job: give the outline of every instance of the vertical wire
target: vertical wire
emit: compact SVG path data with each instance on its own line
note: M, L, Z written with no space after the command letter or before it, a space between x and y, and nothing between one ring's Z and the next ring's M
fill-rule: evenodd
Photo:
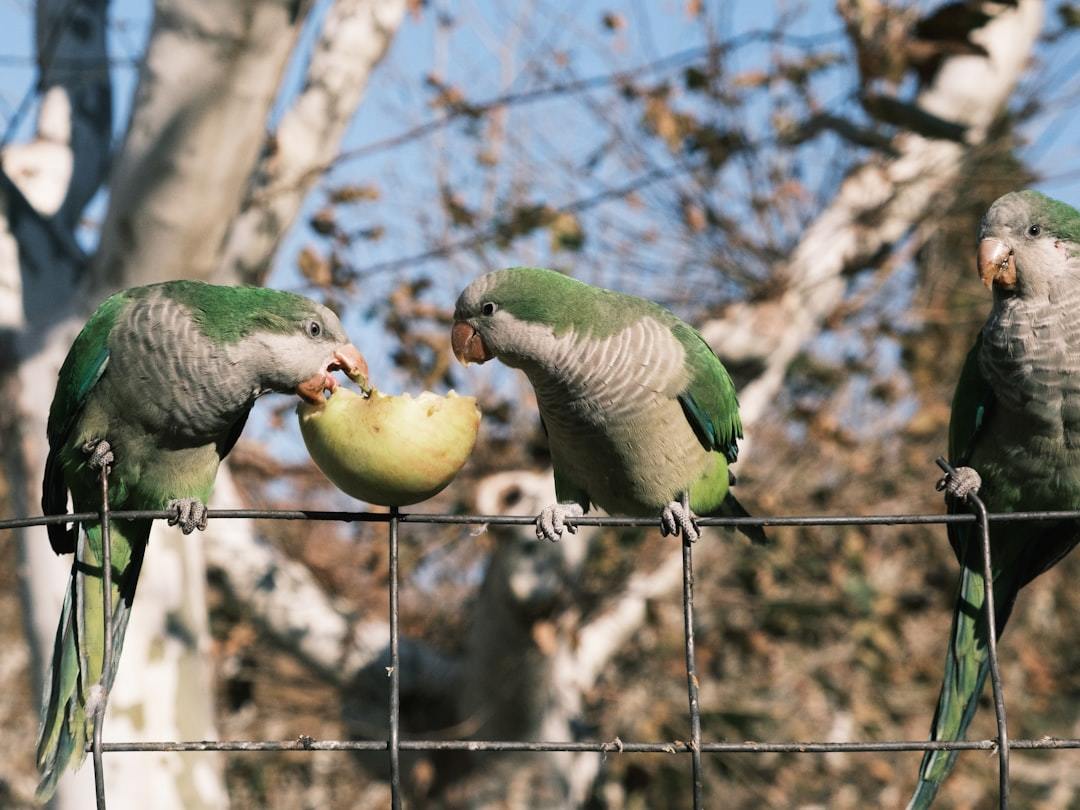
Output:
M104 645L101 676L97 685L100 691L95 697L94 726L92 741L92 752L95 782L95 791L97 810L106 810L102 741L105 712L107 704L113 653L113 629L112 590L110 514L108 494L108 464L103 464L101 470L101 498L100 525L102 552L101 556L103 601Z
M399 749L400 737L400 699L398 591L399 587L398 552L398 506L390 507L389 534L389 600L390 650L389 751L392 810L401 810L400 753Z
M997 639L994 631L995 615L989 517L985 504L974 494L966 499L976 518L981 536L984 585L984 610L988 628L988 661L992 684L998 735L997 743L999 767L999 807L1008 808L1010 746L1008 734L1005 699L997 651ZM95 790L98 810L105 810L102 731L108 695L107 685L113 665L113 625L110 512L108 496L108 468L101 469L101 508L99 516L101 526L104 645L101 679L97 685L101 690L94 707L94 730L91 745L95 776ZM392 808L401 809L400 753L399 590L399 509L392 507L389 520L390 686L391 690L389 706L390 737L388 747L390 756ZM691 545L683 538L683 598L685 647L691 729L690 747L693 770L693 807L702 808L701 723L695 657L693 618L693 574ZM954 471L942 458L937 461L947 473Z
M984 605L988 630L988 656L998 736L999 792L999 807L1003 810L1008 809L1009 783L1009 743L1004 689L1000 673L997 648L993 586L993 577L988 517L986 507L978 496L972 493L967 499L977 515L982 543L983 573L984 579Z
M998 737L999 791L999 808L1007 810L1009 791L1009 743L1004 688L1000 673L997 649L996 616L993 588L993 575L988 513L984 502L973 492L967 496L966 501L976 515L981 541L984 587L984 610L987 627L987 649ZM935 462L949 476L957 471L943 458L939 457Z
M703 798L701 749L701 723L695 658L693 608L693 590L692 541L688 540L683 532L682 540L683 574L683 604L686 664L691 735L690 743L692 766L693 804L694 810L700 810L704 807Z

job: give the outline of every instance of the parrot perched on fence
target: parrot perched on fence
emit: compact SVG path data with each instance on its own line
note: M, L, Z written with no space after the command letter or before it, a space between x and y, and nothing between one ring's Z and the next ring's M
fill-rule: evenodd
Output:
M1080 506L1080 211L1033 190L1006 194L993 204L980 224L977 266L982 280L993 292L993 308L964 364L954 397L949 434L949 455L957 473L942 480L951 512L963 510L963 498L976 491L990 512L1075 509ZM944 679L931 729L932 740L960 740L972 719L989 670L981 540L973 524L950 524L949 539L962 568L945 665ZM1080 541L1080 525L1074 520L1050 522L993 522L990 527L996 635L1001 634L1021 588L1063 558ZM927 808L954 764L956 752L925 752L910 808Z
M256 398L267 392L293 392L312 402L336 387L333 370L366 375L365 360L348 340L337 316L325 307L298 295L261 288L222 287L194 281L173 281L120 291L102 303L76 338L62 366L48 419L49 452L44 475L42 504L45 514L64 514L70 494L76 513L101 509L100 469L109 466L109 507L118 510L172 510L184 533L206 526L206 506L219 464L235 444ZM43 707L37 761L40 773L39 800L50 797L69 762L80 763L93 730L94 711L113 681L151 525L151 520L116 520L110 524L113 616L113 665L101 687L104 647L100 523L84 522L81 539L78 525L50 524L47 531L54 551L76 555L57 633Z
M698 332L661 306L644 299L592 286L554 271L534 268L513 268L485 274L472 282L457 299L451 347L462 363L483 362L495 357L525 373L534 388L553 463L557 503L543 510L537 519L537 538L557 540L567 526L566 517L578 517L595 504L613 514L661 517L662 531L695 540L699 534L694 515L747 515L731 493L728 465L736 460L742 429L734 386L720 360ZM744 532L754 540L765 540L760 528L745 528Z

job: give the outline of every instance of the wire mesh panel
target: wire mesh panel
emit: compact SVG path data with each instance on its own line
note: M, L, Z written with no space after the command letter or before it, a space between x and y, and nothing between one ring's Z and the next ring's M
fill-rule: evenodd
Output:
M524 516L466 515L403 513L392 507L388 513L290 510L212 510L208 516L216 520L242 518L387 523L389 562L389 737L385 740L318 740L305 736L292 741L212 741L102 742L104 717L113 662L109 525L117 519L166 519L174 515L167 511L110 511L107 470L101 473L102 504L99 512L34 517L0 521L0 530L76 521L99 521L102 527L105 652L99 691L95 696L95 729L88 748L93 761L97 807L102 810L107 806L102 757L108 752L183 752L386 751L389 759L392 809L401 808L400 751L664 753L689 755L692 790L686 804L697 809L704 807L702 754L737 754L994 750L998 753L999 807L1008 807L1009 750L1080 749L1080 739L1051 738L1008 740L1005 693L1000 674L994 633L989 634L988 651L997 729L996 738L958 741L802 742L707 742L702 740L694 639L693 543L682 540L682 597L688 704L688 734L685 740L637 742L609 741L401 740L400 731L399 531L408 524L531 525L535 519ZM989 514L977 496L968 496L972 514L923 514L702 518L698 521L701 526L857 526L974 523L981 537L985 592L984 607L988 622L994 615L989 527L991 522L1077 520L1080 511L1066 511ZM567 521L579 526L648 527L659 525L657 520L613 517L579 517ZM937 463L948 473L953 469L940 458Z

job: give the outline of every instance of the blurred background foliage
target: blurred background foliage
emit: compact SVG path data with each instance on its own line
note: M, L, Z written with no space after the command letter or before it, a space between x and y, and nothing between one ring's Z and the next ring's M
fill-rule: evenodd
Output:
M513 9L427 4L416 12L430 28L434 56L428 73L409 73L392 55L385 71L403 79L385 114L411 122L417 94L425 98L434 120L354 150L330 173L295 263L301 276L345 307L362 307L389 332L393 372L405 387L456 387L481 394L487 425L475 459L442 506L467 509L472 482L496 470L543 467L547 460L525 380L497 368L461 369L448 354L446 337L455 292L479 271L512 264L551 265L591 282L651 297L699 324L734 300L764 300L784 287L775 270L854 165L889 151L898 130L926 131L928 126L900 103L944 55L971 48L961 5L865 4L707 7L689 2L613 7L528 2ZM771 412L748 427L752 449L737 466L740 496L759 514L939 512L932 459L944 449L953 382L989 304L973 270L974 228L992 199L1035 182L1052 193L1076 188L1077 151L1062 131L1075 128L1076 9L1064 4L1046 27L1038 64L986 145L971 154L956 190L920 228L919 239L847 274L849 291L821 334L799 355ZM956 567L941 527L772 529L773 547L754 549L719 531L699 547L697 620L706 739L923 739L938 689ZM706 756L711 807L901 807L919 755ZM1027 594L1003 649L1014 735L1075 735L1079 681L1068 632L1077 562L1070 558ZM588 697L587 723L601 739L680 739L686 736L680 607L675 597L653 603L651 620ZM409 630L449 650L461 641L461 614L488 551L483 538L432 537L408 541L409 572L439 566L437 590L413 583L406 597ZM688 790L687 764L676 758L622 755L605 759L594 807L675 807ZM605 533L571 599L586 616L660 538ZM1080 801L1063 754L1014 755L1018 806L1070 807ZM983 755L965 755L941 802L944 807L986 807L995 793L994 767ZM376 585L385 572L375 529L368 543L348 544L351 571L367 563ZM855 6L873 7L873 32L850 36ZM294 541L292 547L311 564L327 546ZM972 734L993 736L987 703ZM258 682L269 688L272 668L258 667ZM422 246L402 259L402 243Z
M456 293L478 272L513 264L541 265L662 302L696 325L720 316L732 302L767 302L787 289L784 261L854 168L891 158L904 134L955 141L965 133L911 103L947 56L981 52L970 33L986 22L983 5L841 0L837 3L575 2L414 2L341 153L326 170L270 272L248 280L315 294L343 313L381 388L467 391L479 396L485 417L480 445L458 481L423 510L473 510L475 489L496 472L547 469L547 452L526 381L495 365L464 369L450 356L448 334ZM740 500L756 514L942 512L933 459L944 451L953 381L989 306L973 268L974 230L984 210L1002 192L1033 184L1075 204L1080 200L1078 6L1049 6L1033 67L985 142L968 153L958 181L904 240L844 272L845 294L817 336L804 345L768 411L748 425L748 447L736 468ZM697 547L698 660L705 740L876 740L925 738L937 693L957 569L942 527L772 528L769 548L750 548L740 536L712 530ZM262 635L259 624L218 587L210 592L220 731L225 739L380 736L384 720L353 708L354 695L319 677ZM1080 659L1068 619L1080 608L1075 555L1045 575L1021 598L1002 652L1013 737L1080 736ZM706 790L710 807L901 807L914 780L918 754L706 755ZM683 740L687 735L680 599L675 592L649 601L646 622L583 697L582 739ZM403 533L402 630L450 657L465 654L472 615L494 548L516 535L410 526ZM379 807L388 800L382 758L302 753L228 757L228 784L235 808ZM356 616L384 616L387 571L384 530L378 526L260 522L260 533L312 571L322 587ZM548 636L589 622L612 591L662 557L671 542L654 533L607 530L591 540L578 577L558 580L530 610L528 629L540 670ZM560 806L526 757L414 755L404 758L416 807ZM296 436L291 403L274 403L235 450L233 469L251 506L353 507L311 467ZM586 807L651 808L685 806L690 772L685 757L615 754L604 757ZM1016 807L1080 807L1074 752L1012 754ZM990 807L997 785L993 758L969 752L942 794L941 807ZM465 737L487 721L428 704L404 703L405 723L413 735ZM34 732L23 695L0 706L7 756L26 760L20 744ZM11 565L0 567L4 643L17 652L22 633ZM993 736L988 702L971 735ZM738 384L754 378L757 366L731 364ZM501 775L502 795L477 775ZM26 665L11 651L6 666Z

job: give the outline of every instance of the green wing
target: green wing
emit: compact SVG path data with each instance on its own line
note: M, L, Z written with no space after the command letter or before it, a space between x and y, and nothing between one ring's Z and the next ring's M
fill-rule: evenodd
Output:
M743 436L734 384L719 358L698 332L680 321L671 329L686 351L686 362L691 374L690 382L678 397L687 419L704 447L708 449L722 452L730 463L736 461L738 454L737 440Z
M994 397L993 389L983 376L977 363L983 337L980 333L965 360L953 399L949 431L949 453L951 463L957 466L966 464L970 459L993 405Z
M76 338L60 370L56 389L48 417L47 432L50 450L46 463L43 483L42 506L45 514L58 514L66 511L68 488L64 478L59 456L91 392L107 367L109 358L108 338L119 314L128 299L127 293L121 292L107 299L95 312ZM51 545L58 554L74 552L78 528L62 524L50 524L48 530Z
M978 361L982 339L980 332L963 365L954 395L949 430L949 460L955 466L967 465L980 439L994 403L993 389L980 372ZM969 527L961 524L948 524L948 538L959 561L964 562L966 541ZM947 507L949 514L967 510L964 505L948 499Z

